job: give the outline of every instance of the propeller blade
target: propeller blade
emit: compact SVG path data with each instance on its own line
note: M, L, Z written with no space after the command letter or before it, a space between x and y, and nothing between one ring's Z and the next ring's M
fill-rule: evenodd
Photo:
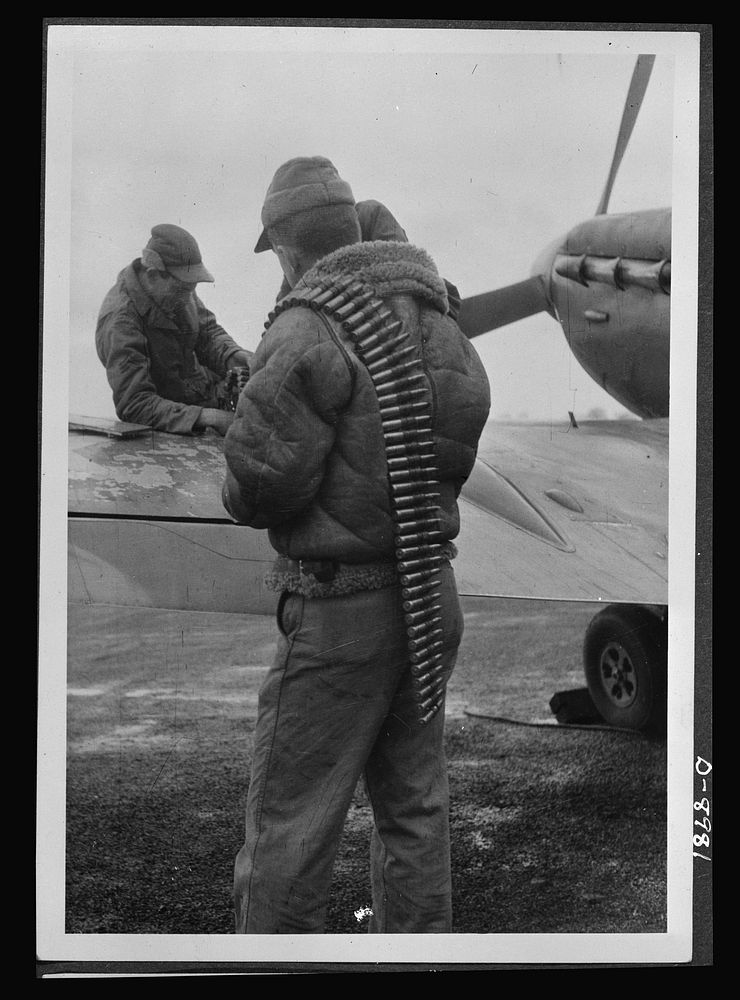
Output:
M488 292L466 298L461 301L458 324L469 339L549 309L543 278L539 275L535 275L525 280Z
M655 57L654 55L640 55L637 59L626 99L610 170L602 196L596 211L596 215L602 215L606 213L613 185L641 106L651 73Z

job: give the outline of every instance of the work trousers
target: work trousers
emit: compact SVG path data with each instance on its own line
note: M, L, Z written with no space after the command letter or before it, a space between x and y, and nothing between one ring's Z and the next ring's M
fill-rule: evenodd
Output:
M363 776L375 819L370 846L371 906L370 933L446 933L451 931L451 909L448 778L444 749L444 705L426 725L420 724L412 685L399 588L395 586L338 597L311 599L284 593L277 611L279 634L277 654L260 691L251 776L247 796L245 840L235 862L235 912L237 933L323 933L333 867L345 820L358 780ZM452 567L446 563L440 574L439 603L444 624L443 648L444 678L451 674L464 627Z

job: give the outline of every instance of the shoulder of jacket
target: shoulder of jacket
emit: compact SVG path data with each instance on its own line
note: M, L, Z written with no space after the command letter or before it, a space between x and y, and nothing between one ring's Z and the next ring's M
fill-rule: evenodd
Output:
M305 306L293 306L282 311L273 321L263 334L263 348L268 357L280 353L288 364L296 363L318 350L325 351L330 344L335 350L337 359L347 369L353 384L356 377L356 370L354 361L343 341L335 323L323 313Z
M271 344L281 344L286 338L290 338L296 346L303 350L323 340L331 340L331 326L327 327L328 318L307 306L294 306L282 310L267 327L263 336L267 347Z
M143 330L144 320L132 299L128 296L125 290L115 286L106 296L101 306L98 317L98 324L110 325L122 321L127 325Z

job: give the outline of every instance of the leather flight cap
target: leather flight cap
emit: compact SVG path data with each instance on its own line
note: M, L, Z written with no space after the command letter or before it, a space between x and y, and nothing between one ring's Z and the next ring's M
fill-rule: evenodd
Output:
M192 235L180 227L170 224L161 224L153 227L151 231L151 237L142 253L142 262L144 266L166 271L185 283L214 282L214 278L204 265L198 245Z
M288 161L278 168L268 189L261 213L261 220L264 228L255 247L255 254L272 248L267 235L267 228L288 217L316 207L339 205L356 205L353 193L348 183L341 178L331 161L324 157L297 157Z

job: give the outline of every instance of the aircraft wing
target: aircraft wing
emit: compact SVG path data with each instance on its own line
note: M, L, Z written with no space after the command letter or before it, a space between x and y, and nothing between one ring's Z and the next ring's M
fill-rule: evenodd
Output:
M460 592L464 595L667 604L667 420L550 424L488 423L481 442L475 470L464 489L461 501L461 530L455 567ZM224 468L221 439L216 435L187 437L144 430L135 436L113 436L83 428L69 431L69 600L74 603L96 603L269 614L277 597L263 587L263 575L275 556L264 532L232 524L219 499Z
M275 557L265 532L234 525L221 504L220 491L225 468L220 437L214 434L189 437L145 430L137 436L117 437L89 429L69 429L68 598L70 602L267 614L275 607L276 596L264 587L263 576Z
M463 594L658 604L667 604L668 456L668 421L661 419L549 424L488 423L481 441L476 468L463 491L459 553L455 566L459 589Z

